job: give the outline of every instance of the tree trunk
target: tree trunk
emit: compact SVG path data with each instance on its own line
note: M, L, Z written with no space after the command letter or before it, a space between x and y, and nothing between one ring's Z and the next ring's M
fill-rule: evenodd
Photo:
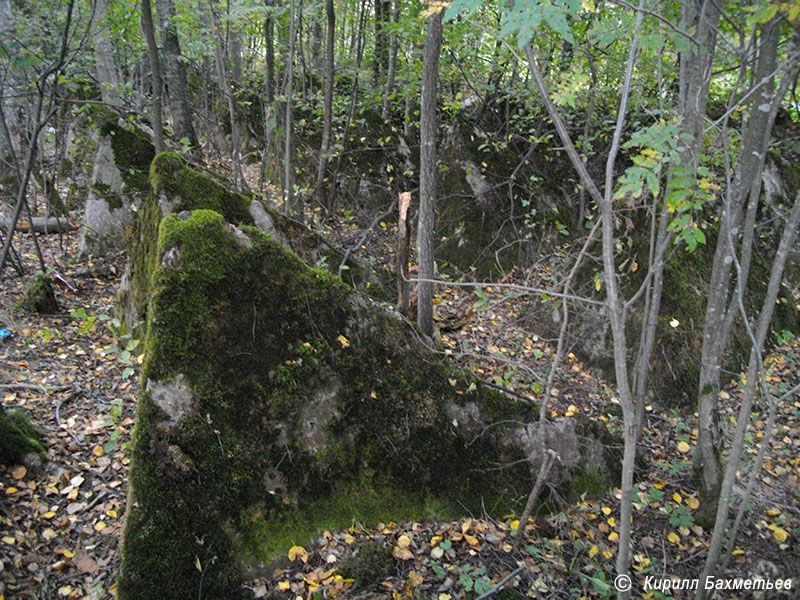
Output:
M174 0L156 0L166 67L165 73L173 127L173 137L177 140L187 139L194 151L199 151L199 144L192 120L192 111L188 101L187 77L185 64L182 56L175 22L176 14Z
M212 19L212 27L215 34L215 54L220 85L227 104L229 120L231 131L231 150L230 154L232 163L231 168L233 176L233 183L237 190L241 190L246 185L242 171L239 129L236 117L235 104L231 79L229 73L228 50L222 36L220 24L217 17L213 1L210 6Z
M267 10L264 22L264 32L266 56L266 86L265 90L267 103L271 105L274 101L275 79L274 50L274 31L272 11L273 7L273 0L265 0Z
M703 339L698 387L698 448L695 458L695 468L701 471L702 490L705 497L715 498L720 483L721 471L716 425L717 402L720 385L721 368L733 321L727 309L731 292L732 254L737 250L729 246L727 237L740 229L745 202L749 195L756 204L760 195L761 170L776 111L761 109L781 100L773 97L773 85L779 35L777 18L763 27L762 38L754 79L755 86L761 84L750 104L750 114L742 140L742 146L733 183L726 192L730 199L722 211L718 238L715 252L703 329ZM742 231L743 239L752 239L751 232ZM747 219L748 227L755 227L754 219Z
M333 93L334 83L334 52L335 16L333 0L326 0L327 35L326 40L326 59L325 76L323 128L317 179L317 194L319 202L324 206L328 206L325 182L325 173L327 169L328 157L331 142Z
M95 29L93 45L96 73L100 87L101 98L104 103L114 107L122 107L122 100L120 94L120 74L114 58L115 52L108 22L108 11L110 0L96 0L95 9Z
M431 281L434 277L434 228L436 195L436 124L438 67L443 31L441 12L433 12L429 18L424 51L420 119L420 202L418 219L417 238L419 273L417 322L422 332L429 336L433 335L433 285Z
M384 95L381 118L385 121L389 119L390 115L391 97L394 92L394 87L398 49L398 44L397 33L391 32L386 84ZM392 19L392 23L396 25L399 19L399 15L398 0L392 0L391 5Z
M141 0L141 28L147 44L149 61L151 69L152 89L151 117L153 126L154 146L157 154L164 151L164 143L162 119L162 79L157 45L155 37L151 6L151 0Z
M295 202L293 183L292 122L293 114L292 110L293 90L295 38L296 27L295 16L295 0L290 0L290 24L289 41L287 51L285 97L284 147L284 213L293 216L298 212Z

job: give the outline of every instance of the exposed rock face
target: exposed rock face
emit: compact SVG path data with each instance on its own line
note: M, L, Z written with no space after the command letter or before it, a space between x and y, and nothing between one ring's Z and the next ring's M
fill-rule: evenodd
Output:
M421 345L411 325L380 308L326 271L310 267L273 237L240 220L234 226L219 212L184 203L190 195L172 180L166 197L180 197L180 215L161 216L154 195L141 214L156 214L158 238L150 241L151 254L140 254L148 313L143 381L134 436L128 507L122 549L121 599L198 597L241 598L241 573L282 553L293 543L304 543L321 529L348 526L354 518L369 523L459 513L466 507L505 512L526 498L531 481L528 452L538 452L525 424L536 417L537 408L486 390Z
M101 127L91 183L88 192L79 238L79 253L86 255L99 255L130 246L136 210L147 188L146 174L154 154L152 146L140 132L122 127L111 120Z

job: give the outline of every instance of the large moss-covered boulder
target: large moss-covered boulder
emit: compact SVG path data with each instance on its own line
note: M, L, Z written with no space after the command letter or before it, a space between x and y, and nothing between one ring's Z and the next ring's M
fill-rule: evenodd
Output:
M324 528L349 525L354 517L371 520L417 516L463 502L473 507L506 508L525 495L530 479L524 463L503 471L496 466L523 457L520 444L503 442L534 410L479 389L441 363L441 359L423 351L409 325L372 306L329 273L309 267L281 245L253 227L234 227L215 211L195 210L187 217L167 216L161 223L150 299L143 384L135 433L120 587L120 598L180 598L197 596L201 585L207 597L234 598L239 594L240 565L267 560ZM504 422L483 434L486 425Z
M208 176L192 171L175 155L159 155L151 170L154 192L142 213L138 255L134 257L147 316L142 386L134 435L119 590L120 599L239 598L243 577L324 530L388 520L419 519L436 514L449 517L465 509L502 513L525 503L544 443L573 433L578 446L560 445L565 463L587 481L607 478L613 459L587 429L566 425L554 432L534 426L538 408L486 389L422 343L415 329L394 313L388 312L327 271L309 266L290 246L310 252L278 227L270 234L247 222L251 205Z

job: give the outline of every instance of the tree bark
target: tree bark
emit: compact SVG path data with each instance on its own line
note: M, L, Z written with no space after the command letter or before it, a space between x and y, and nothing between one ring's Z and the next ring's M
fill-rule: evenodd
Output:
M698 448L695 458L695 468L701 471L701 483L704 497L716 498L722 475L716 427L717 404L722 363L733 323L732 314L726 309L731 294L732 254L736 249L730 247L727 240L728 236L739 231L748 195L756 205L760 196L761 174L765 153L771 133L776 111L763 108L781 100L772 96L779 35L779 21L774 19L762 29L762 40L753 83L760 86L750 104L750 115L742 139L742 146L733 183L726 192L730 199L722 211L718 238L712 267L708 298L703 328L703 339L698 387ZM752 239L752 232L742 231L743 240ZM755 226L754 217L745 221L750 229Z
M325 179L325 173L327 169L328 157L331 142L333 93L334 83L334 54L335 16L333 0L325 0L327 26L325 80L323 115L323 128L317 177L317 194L319 202L324 206L328 206Z
M431 281L434 277L434 230L436 195L436 125L438 66L441 48L443 28L441 12L433 12L429 18L424 51L420 119L420 201L417 232L417 240L419 273L417 322L422 332L429 336L433 335L433 285Z
M265 90L267 103L271 105L274 101L275 80L274 49L274 30L272 13L273 5L273 0L265 0L265 4L267 9L264 21L264 34L266 50L266 88Z
M151 6L151 0L141 0L141 28L147 44L149 61L151 69L152 87L151 117L152 121L155 150L157 154L164 151L164 143L162 117L162 80L158 49L155 37Z
M293 67L295 46L296 19L295 12L295 0L290 0L290 24L289 41L287 51L287 58L285 94L284 150L284 213L288 215L294 215L298 212L295 203L293 169L293 147L292 143L293 115L292 107L293 95L293 85L294 71Z
M391 97L394 92L394 86L396 70L398 50L398 45L397 34L392 32L390 39L386 86L384 94L381 117L385 121L389 119L390 115ZM399 19L399 15L398 0L392 0L391 5L392 23L396 25Z
M108 20L108 10L111 0L96 0L95 7L95 29L93 45L96 73L100 87L101 99L106 104L118 108L122 106L122 99L120 93L120 87L121 77L115 59L115 53Z
M188 101L188 94L186 68L182 56L175 22L176 14L174 0L156 0L164 53L166 82L169 90L168 94L173 127L173 135L176 140L187 139L194 151L199 151L199 144L192 120L192 111Z

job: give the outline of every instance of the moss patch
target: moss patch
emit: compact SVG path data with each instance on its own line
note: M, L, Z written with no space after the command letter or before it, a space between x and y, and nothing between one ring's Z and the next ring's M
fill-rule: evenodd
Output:
M59 310L59 305L54 292L51 277L41 272L39 272L30 286L26 291L24 297L17 303L17 307L32 313L49 314L56 314Z
M0 463L7 464L14 464L20 462L26 454L33 453L44 454L46 450L42 443L42 435L37 429L33 427L22 412L18 410L7 411L0 409Z

